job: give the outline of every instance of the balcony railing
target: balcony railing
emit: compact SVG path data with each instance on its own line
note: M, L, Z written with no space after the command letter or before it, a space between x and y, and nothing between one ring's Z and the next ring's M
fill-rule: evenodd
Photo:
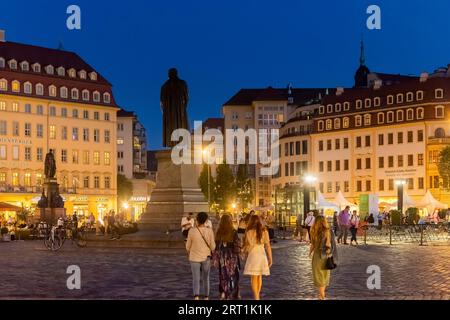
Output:
M20 186L4 185L0 185L0 193L33 193L38 194L42 193L44 187L40 186ZM60 193L65 194L76 194L76 188L67 188L61 187L60 189Z
M450 137L429 137L428 142L430 144L450 144Z

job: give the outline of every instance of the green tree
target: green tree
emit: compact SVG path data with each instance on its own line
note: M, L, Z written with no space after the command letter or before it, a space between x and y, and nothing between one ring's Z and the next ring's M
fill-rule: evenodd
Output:
M244 164L239 164L237 173L236 178L236 184L237 198L241 205L241 208L244 209L248 208L248 206L253 200L253 190L251 181L248 177L247 166Z
M211 166L207 164L203 164L202 170L198 179L198 184L201 190L205 197L205 199L208 199L208 169L209 171L209 186L210 198L210 202L209 206L215 203L215 180L212 174Z
M450 181L450 146L447 146L441 151L438 164L438 168L439 174L443 180L444 182L444 188L449 189L450 187L449 183Z
M215 197L216 201L219 206L219 209L223 210L227 210L232 202L236 200L236 188L235 179L229 165L224 163L217 166L217 170L215 188Z
M118 173L117 178L117 192L119 200L124 201L128 201L131 197L133 193L133 186L132 182L123 175Z

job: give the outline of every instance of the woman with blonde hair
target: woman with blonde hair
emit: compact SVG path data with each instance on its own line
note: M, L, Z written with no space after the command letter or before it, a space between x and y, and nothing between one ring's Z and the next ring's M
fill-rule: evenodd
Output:
M270 276L270 268L272 265L272 253L268 231L264 227L260 217L256 215L251 215L246 231L244 243L244 251L248 254L243 275L247 275L251 276L251 285L253 294L255 300L260 300L260 294L262 286L262 276Z
M320 215L316 217L314 224L311 226L311 234L310 257L312 253L312 268L314 285L318 288L320 301L325 299L325 289L329 286L330 280L330 270L326 269L326 263L328 258L332 256L334 260L337 260L336 246L334 237L325 217Z
M236 230L234 229L232 217L228 214L224 214L221 218L219 224L216 234L216 251L214 264L219 270L219 287L220 299L240 299L239 284L240 260L240 241Z

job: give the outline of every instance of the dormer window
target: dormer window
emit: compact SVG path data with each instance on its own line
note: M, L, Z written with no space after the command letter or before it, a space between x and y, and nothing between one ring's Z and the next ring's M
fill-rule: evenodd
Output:
M349 126L349 119L348 117L344 117L343 120L343 128L348 128Z
M82 93L82 99L85 101L89 101L89 95L90 97L89 92L88 90L83 90Z
M384 124L385 118L385 117L384 113L381 112L377 114L377 118L378 124Z
M366 126L370 126L371 124L371 116L370 114L366 114L365 116L364 114L364 125Z
M39 95L43 95L44 93L44 89L43 85L39 83L40 84L36 84L36 94Z
M87 77L86 72L87 71L82 70L79 72L79 75L80 79L86 79L86 75Z
M444 106L436 106L435 109L435 117L438 118L444 118L445 116L444 110Z
M397 103L403 103L403 94L398 94L397 97Z
M1 57L0 58L0 68L5 68L5 59Z
M56 97L57 93L57 89L56 86L52 85L50 86L49 87L49 96L54 97Z
M52 75L54 74L54 67L51 65L47 65L45 69L47 74Z
M65 76L65 71L64 67L59 67L57 70L58 77L59 76Z
M344 111L348 111L350 108L350 103L349 102L345 102L343 107Z
M90 76L90 80L93 81L97 81L97 74L96 72L92 72L88 75Z
M319 122L318 120L318 131L323 131L324 129L324 121L320 120Z
M404 121L404 111L402 110L398 110L397 113L397 121L400 122Z
M17 68L17 61L13 59L9 61L9 68L13 70L16 70Z
M356 103L356 109L361 109L362 107L362 100L357 100Z
M394 102L394 97L391 95L390 94L387 98L387 103L388 105L392 105Z
M71 98L75 100L78 100L79 98L79 93L78 89L74 88L71 91Z
M375 99L374 97L374 105L375 107L379 107L381 105L381 101L380 97L376 97Z
M390 123L394 122L394 113L393 111L389 111L388 113L387 111L387 123Z
M32 65L33 72L38 73L42 72L41 71L41 65L37 63L36 63Z
M93 94L93 101L96 102L100 102L100 93L97 91L96 90Z
M68 96L68 91L67 87L61 87L60 90L60 94L61 98L66 98L67 100Z
M32 84L29 82L25 82L24 87L24 93L28 94L32 94Z
M69 77L74 78L76 77L76 70L72 68L71 69L70 68L68 72L69 76Z
M22 63L21 61L21 65L20 63L22 71L27 71L25 72L29 71L29 63L27 61L23 61Z
M110 99L111 97L109 93L104 93L103 98L104 103L110 103Z
M333 111L333 105L329 104L328 106L327 104L327 113L332 113Z
M341 104L339 103L338 102L335 106L335 111L337 112L341 112Z
M406 98L407 102L412 102L413 100L413 94L412 92L408 92L406 95Z
M370 108L371 106L371 99L365 99L365 106L366 108Z
M1 79L0 82L0 91L7 91L8 89L8 81L5 79Z
M422 91L417 91L416 96L416 100L421 101L419 100L423 100L424 92Z
M326 120L326 130L332 130L332 121L333 120L330 119Z
M20 92L20 82L16 80L15 79L12 83L12 91L15 92Z
M406 120L408 120L409 121L414 119L414 110L412 109L408 109L407 111Z
M438 99L442 99L444 97L444 93L443 89L436 89L435 92L435 98Z
M355 117L355 125L356 127L360 127L362 124L362 116L358 115L356 116Z
M334 121L334 128L336 129L340 129L341 123L341 119L339 118L335 118Z
M417 107L416 114L417 119L424 119L424 109L423 107L419 107L418 109Z

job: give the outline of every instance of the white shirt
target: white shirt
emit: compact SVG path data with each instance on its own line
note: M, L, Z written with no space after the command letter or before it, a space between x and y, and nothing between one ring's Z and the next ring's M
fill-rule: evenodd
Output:
M181 221L181 227L182 231L188 230L193 227L194 227L194 218L192 218L189 220L188 221L188 217L183 217Z
M210 219L208 219L205 223L205 227L213 229L213 227L212 223Z
M306 226L312 227L311 226L314 224L315 220L314 216L310 215L312 216L308 216L305 221Z

